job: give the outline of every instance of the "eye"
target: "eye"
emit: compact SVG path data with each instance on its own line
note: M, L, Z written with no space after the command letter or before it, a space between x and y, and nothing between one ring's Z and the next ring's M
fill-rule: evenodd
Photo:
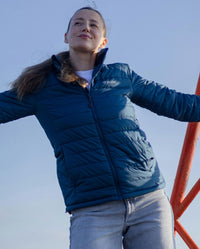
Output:
M78 21L73 24L75 25L81 25L81 22L78 22Z
M98 28L98 25L94 23L90 24L91 28L92 27Z

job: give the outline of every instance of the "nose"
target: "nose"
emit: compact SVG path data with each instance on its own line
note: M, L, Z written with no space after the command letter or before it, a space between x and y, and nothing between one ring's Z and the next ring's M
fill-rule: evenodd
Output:
M82 28L82 31L89 32L90 31L90 27L88 23L85 23Z

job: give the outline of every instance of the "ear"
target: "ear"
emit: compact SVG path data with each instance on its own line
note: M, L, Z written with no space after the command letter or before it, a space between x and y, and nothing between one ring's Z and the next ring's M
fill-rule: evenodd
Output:
M104 38L99 48L103 49L103 47L104 49L107 43L107 38Z
M66 34L65 32L64 38L64 42L68 44L67 32Z

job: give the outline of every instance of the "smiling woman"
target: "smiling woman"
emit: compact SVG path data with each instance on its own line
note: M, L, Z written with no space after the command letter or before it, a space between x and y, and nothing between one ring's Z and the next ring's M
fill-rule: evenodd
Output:
M65 42L69 44L69 51L64 51L37 65L27 68L13 84L12 89L0 94L0 123L4 123L30 115L35 115L48 137L53 148L57 162L57 176L63 195L67 212L71 215L70 238L70 249L100 249L104 248L113 249L121 249L123 244L124 249L174 249L173 224L173 216L169 202L164 192L165 183L151 146L140 127L135 114L134 103L161 115L178 120L195 122L200 121L200 96L190 95L179 93L155 82L146 80L132 71L126 63L104 64L107 51L105 47L107 43L105 22L98 11L89 7L77 10L70 20L65 37Z
M105 35L106 34L105 29L105 25L103 19L99 13L87 8L83 8L75 13L71 20L66 34L65 35L65 43L69 43L70 55L70 59L76 71L84 70L88 70L93 68L94 66L96 55L98 51L106 46L107 42Z

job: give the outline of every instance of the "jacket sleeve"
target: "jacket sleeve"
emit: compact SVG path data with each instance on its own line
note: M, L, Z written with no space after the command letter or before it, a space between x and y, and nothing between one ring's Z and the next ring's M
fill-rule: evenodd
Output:
M4 123L18 119L26 116L33 115L34 113L34 106L32 98L29 96L24 97L22 101L20 101L17 97L16 92L14 91L8 90L10 91L7 91L0 93L0 123Z
M144 79L133 71L129 71L131 72L131 84L132 90L131 101L140 106L148 109L160 115L175 119L180 121L195 122L200 122L200 96L192 94L184 94L171 89L165 86L160 84L153 81L149 81Z

